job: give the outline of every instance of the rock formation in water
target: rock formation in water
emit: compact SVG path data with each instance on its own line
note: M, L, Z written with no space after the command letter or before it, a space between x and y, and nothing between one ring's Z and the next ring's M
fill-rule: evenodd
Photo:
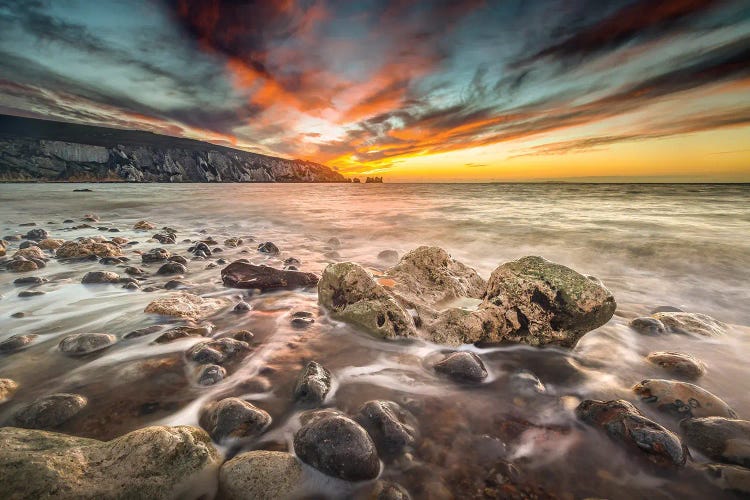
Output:
M165 136L143 131L121 130L0 115L0 181L116 181L139 182L347 182L346 178L326 166L309 161L284 159L230 148L199 141Z

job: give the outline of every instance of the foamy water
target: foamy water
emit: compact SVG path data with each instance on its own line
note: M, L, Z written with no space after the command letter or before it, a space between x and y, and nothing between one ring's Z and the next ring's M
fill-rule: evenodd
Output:
M659 476L641 468L631 454L576 422L571 409L580 398L627 398L665 426L676 429L676 422L638 402L628 388L644 378L670 378L643 358L653 350L676 350L694 355L709 366L698 384L725 399L744 419L750 417L747 358L750 353L750 285L750 185L390 185L93 185L91 193L73 193L74 185L0 185L0 236L27 232L21 223L35 222L55 238L72 239L82 236L121 236L141 242L124 252L142 267L135 251L162 246L188 257L185 239L243 237L247 244L213 256L279 266L285 257L299 258L302 270L319 274L331 260L351 260L375 269L385 268L376 255L385 248L405 252L420 245L439 245L486 278L498 264L526 255L539 255L602 279L618 300L618 311L607 325L586 335L573 350L520 347L466 348L482 356L492 376L479 387L456 386L435 375L429 363L445 348L420 341L383 342L326 317L313 291L280 292L245 298L254 309L244 316L225 311L209 319L216 335L245 328L256 334L252 353L218 386L196 386L194 368L182 355L199 338L158 345L150 343L157 334L120 342L99 354L80 359L65 357L56 347L62 335L81 332L107 332L118 336L166 320L143 312L146 305L165 290L148 293L110 285L82 286L79 279L88 270L123 270L90 262L65 264L51 260L45 268L31 274L48 277L41 296L19 299L15 273L0 273L0 341L14 334L33 333L41 336L30 349L0 358L0 376L16 379L22 386L13 401L0 405L0 421L8 418L19 405L50 392L77 392L90 398L89 407L59 429L63 432L107 439L149 424L197 424L200 406L224 394L245 396L272 415L274 423L262 437L221 447L228 456L249 449L289 449L301 409L290 404L294 378L305 361L314 359L332 370L336 383L325 404L351 413L369 399L393 399L411 409L421 424L420 444L410 460L384 463L382 476L402 483L416 498L480 496L489 468L500 459L517 463L523 481L558 495L630 498L634 496L697 497L717 494L688 470L679 476ZM733 325L728 335L711 339L682 336L643 337L626 326L630 319L665 305L710 315ZM186 278L195 293L239 300L246 292L222 287L220 268L204 269L208 262L190 261ZM547 387L548 394L529 401L517 399L508 388L508 376L521 367L533 371ZM308 491L346 498L366 489L309 472ZM151 234L130 229L140 218L178 230L176 246L146 241ZM90 229L70 230L64 219L80 221L85 213L98 213L101 226L121 229L117 234ZM292 311L313 311L317 321L307 330L294 330L289 323ZM259 375L271 381L270 392L244 393L240 382ZM283 252L277 259L256 253L255 245L272 240ZM508 423L522 420L539 424L511 437ZM164 369L143 368L146 360L166 360ZM152 277L146 283L161 287L169 278ZM337 249L328 244L333 236L342 242ZM10 317L23 310L25 318Z

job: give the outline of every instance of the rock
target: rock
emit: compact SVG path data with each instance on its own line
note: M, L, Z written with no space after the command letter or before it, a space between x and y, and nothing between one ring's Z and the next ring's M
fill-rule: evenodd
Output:
M101 333L81 333L69 335L63 338L58 347L62 352L71 355L83 355L98 351L108 347L115 343L117 339L114 335Z
M29 260L46 260L47 256L43 250L39 246L31 245L24 248L21 248L14 253L13 258L17 259L21 258Z
M712 483L723 490L732 491L741 495L745 498L746 495L750 495L750 469L731 465L713 464L705 464L700 467L704 473L705 477Z
M335 237L332 237L327 240L327 244L334 248L337 248L341 246L341 243L339 239Z
M47 282L47 279L43 277L33 276L24 277L15 279L13 283L16 285L39 285Z
M169 295L160 297L153 301L145 308L144 312L164 315L196 320L200 318L214 313L223 308L226 304L225 300L218 298L203 298L199 296L185 292L177 292Z
M209 385L213 385L220 382L224 379L226 375L226 371L223 367L216 365L210 364L212 365L205 365L201 367L198 378L198 384L204 386Z
M310 317L293 317L291 320L291 324L294 328L303 329L308 327L313 324L314 324L315 320Z
M187 283L180 280L170 280L165 283L164 288L168 290L179 289L186 289L189 287Z
M2 257L6 255L7 251L7 242L2 239L0 239L0 257Z
M437 372L445 374L456 381L481 382L489 375L480 357L471 352L463 351L451 353L441 361L435 364L434 368Z
M318 284L318 277L311 273L280 270L264 265L259 266L239 261L235 261L220 272L225 286L236 288L268 290L275 289L294 289Z
M294 388L293 397L294 400L305 404L318 405L322 404L331 388L332 378L330 371L315 361L311 361L306 366L299 374Z
M397 455L402 453L408 448L413 446L419 434L417 421L411 413L393 401L374 400L364 403L359 409L354 419L368 432L376 444L379 452L385 455Z
M630 322L629 326L638 332L645 335L662 335L667 333L666 328L662 322L657 319L649 317L639 317Z
M200 424L216 442L221 442L228 438L236 438L253 437L261 434L272 422L271 416L263 410L258 408L249 402L235 397L230 397L209 404L203 408L200 417Z
M45 230L41 228L36 228L38 229L33 229L27 232L24 238L28 240L36 241L40 241L45 239L49 237L49 233Z
M388 481L378 480L370 497L373 500L411 500L411 497L406 489L399 484Z
M176 240L175 235L170 233L157 233L151 237L156 240L162 244L175 244Z
M173 328L165 332L154 340L153 342L158 344L170 342L179 339L195 336L205 336L210 335L212 329L207 327L199 327L182 326Z
M13 415L13 425L24 428L31 429L49 429L54 428L62 424L80 412L88 403L87 399L81 395L64 393L59 393L40 397L22 408ZM5 446L0 446L1 450Z
M246 302L242 301L240 301L233 307L233 311L239 313L243 313L247 312L251 310L251 306Z
M298 267L302 264L301 263L298 258L290 257L283 261L283 265L286 267L291 266Z
M672 374L692 379L698 378L705 374L706 368L704 363L690 355L676 352L654 352L649 354L646 358L650 362L659 366Z
M247 330L242 330L233 334L232 337L237 340L243 341L248 343L252 342L254 338L254 334L251 332Z
M84 221L95 222L99 222L100 219L98 215L96 214L85 214L83 218Z
M14 380L6 378L0 378L0 403L4 402L12 397L18 388L18 384Z
M393 250L383 250L377 254L377 259L382 261L389 262L397 262L399 259L399 255L397 251Z
M222 364L235 359L238 355L247 353L250 349L249 345L245 342L231 338L221 338L199 343L194 345L188 350L187 355L188 359L195 362L202 363Z
M401 305L362 267L354 263L347 262L327 265L318 284L318 295L320 304L330 311L332 317L351 323L362 328L370 333L383 338L393 338L401 336L412 336L416 334L411 317Z
M161 331L164 328L160 325L152 325L152 326L140 328L135 330L128 333L123 336L124 339L129 339L138 338L154 333Z
M212 497L215 483L209 479L222 460L204 431L193 427L154 427L140 429L108 442L43 431L19 429L8 427L0 429L0 483L6 493L12 493L10 498L126 498L155 499Z
M37 338L37 334L15 334L0 343L0 354L12 353L18 351L27 347Z
M24 290L18 294L18 297L23 298L27 298L37 296L44 295L46 292L39 290Z
M267 254L272 255L278 255L280 252L279 248L275 244L271 242L266 242L261 244L257 247L258 252Z
M167 262L158 269L156 274L161 275L167 275L184 274L188 271L185 266L179 263L175 262Z
M295 498L294 494L303 479L303 470L298 460L293 454L281 452L257 450L240 454L223 464L219 474L219 490L221 498L228 500L244 500L248 499L267 500L273 500L281 498Z
M62 246L66 242L61 239L56 239L49 238L41 240L37 245L44 250L55 250Z
M522 369L515 372L510 376L509 383L512 391L516 394L526 397L533 397L537 395L546 393L546 389L544 385L535 374L528 370Z
M685 465L688 454L687 450L676 435L657 423L643 416L636 407L624 400L603 401L591 400L583 400L576 409L577 417L590 425L598 427L605 431L610 438L627 447L640 450L645 458L654 464L665 467L681 467Z
M193 254L197 256L204 257L211 257L212 253L209 247L206 243L202 242L198 242L195 246L189 248L188 251Z
M124 245L129 244L129 240L127 238L121 237L113 237L112 236L111 241L119 246L123 246Z
M739 465L745 467L750 467L750 421L717 417L684 419L680 423L680 429L688 445L713 460Z
M138 290L142 287L136 282L132 281L128 281L128 282L124 284L122 288L129 290Z
M174 262L187 266L188 262L187 259L179 255L171 255L173 256L169 257L168 261Z
M69 241L60 246L55 252L56 258L67 259L82 259L94 256L99 258L108 257L117 257L121 256L121 251L119 247L113 243L101 242L88 238L77 241Z
M678 312L660 312L652 315L653 318L659 320L670 333L691 334L696 334L706 336L713 336L722 335L727 333L727 325L705 314Z
M368 480L377 477L380 471L380 464L375 446L371 438L363 428L351 419L341 415L326 415L320 418L313 419L299 429L294 437L294 450L298 457L304 462L328 475L350 481Z
M142 275L146 272L142 269L134 266L129 266L124 269L125 273L129 275L136 276Z
M653 404L661 411L669 413L680 418L706 417L713 416L736 418L737 414L722 400L708 391L690 383L670 380L648 379L634 386L633 391L645 402Z
M663 312L685 312L681 309L673 306L658 306L651 310L649 314L653 314Z
M155 225L149 222L144 220L139 220L141 221L136 222L133 227L134 230L142 230L149 231L157 228L156 227Z
M110 283L108 284L117 283L120 281L120 276L114 272L100 271L93 271L85 274L81 282L83 284L103 284Z
M106 257L99 260L99 263L103 265L117 265L122 263L123 261L118 257Z
M237 247L243 244L243 240L241 238L233 237L225 240L224 243L225 246L233 248Z
M161 248L155 248L141 255L142 262L145 264L152 263L156 263L163 262L169 259L172 256L168 250Z
M6 264L6 268L10 271L15 272L28 272L40 269L37 263L33 261L24 259L13 259Z

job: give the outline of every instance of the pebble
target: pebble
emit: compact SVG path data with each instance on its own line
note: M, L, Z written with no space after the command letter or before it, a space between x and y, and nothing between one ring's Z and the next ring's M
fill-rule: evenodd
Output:
M465 351L460 351L449 354L441 361L435 364L434 368L437 372L445 374L456 381L480 382L488 377L488 373L480 357L471 352Z
M310 361L303 369L298 376L293 393L293 398L295 401L310 405L318 405L322 404L331 388L332 378L330 371L320 364L314 361Z

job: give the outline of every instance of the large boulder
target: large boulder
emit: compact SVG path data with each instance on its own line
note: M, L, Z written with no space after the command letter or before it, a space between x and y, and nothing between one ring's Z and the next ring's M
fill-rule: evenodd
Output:
M235 261L220 271L222 279L226 286L235 288L268 290L277 289L289 289L300 288L317 284L319 279L315 274L296 271L280 270L264 265L259 266L240 261Z
M659 466L670 467L681 467L685 465L688 454L687 449L676 435L664 427L642 415L640 411L629 402L622 400L605 401L591 400L583 400L576 409L576 414L578 418L590 425L600 428L613 440L628 448L640 451L647 460Z
M241 454L224 463L220 469L219 480L219 490L221 498L228 500L244 500L248 499L267 500L273 500L281 498L291 498L300 485L304 476L302 467L298 459L290 453L258 450Z
M214 313L224 307L227 303L226 299L216 298L205 298L185 292L180 292L157 298L153 301L145 308L144 312L195 320Z
M94 255L100 258L107 257L117 257L121 256L121 248L113 243L97 241L93 239L87 238L76 241L68 241L61 245L55 252L56 257L64 259L81 259L88 258Z
M750 467L750 421L717 417L685 419L680 422L680 427L685 439L686 443L711 459L743 466Z
M632 390L645 402L655 405L658 410L671 414L679 418L686 418L717 416L731 418L736 418L737 414L728 404L712 393L696 385L685 382L660 379L647 379L635 385Z
M31 498L93 499L98 498L147 498L160 499L213 497L216 481L211 479L211 470L218 467L220 459L207 434L199 429L186 426L173 427L146 427L107 442L43 431L8 427L0 428L0 482L4 498L14 499Z

